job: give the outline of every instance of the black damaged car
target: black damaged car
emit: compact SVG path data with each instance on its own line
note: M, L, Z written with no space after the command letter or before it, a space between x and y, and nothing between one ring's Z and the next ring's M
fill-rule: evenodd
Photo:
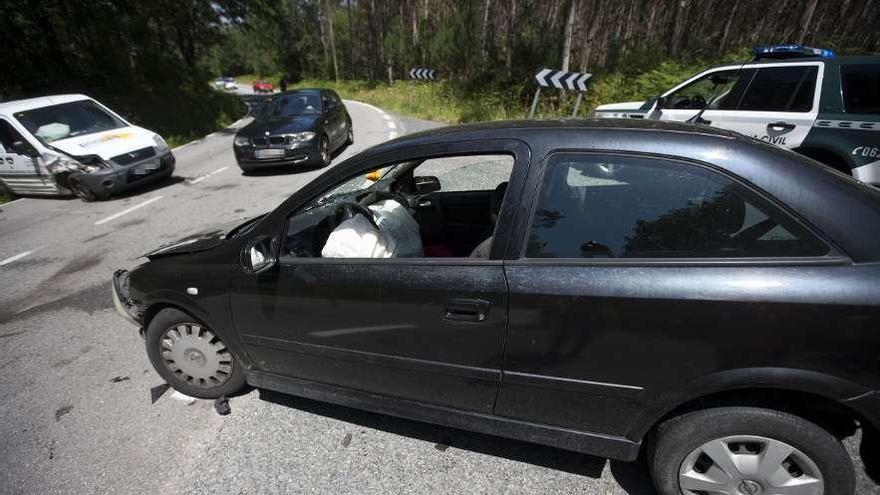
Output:
M728 131L671 122L605 119L593 121L508 122L449 128L388 141L347 160L295 193L275 210L227 232L195 236L149 254L146 264L114 275L113 296L120 313L140 327L151 362L168 384L188 395L210 398L231 394L248 385L369 410L629 461L644 452L658 491L664 495L768 493L845 495L854 493L854 466L840 440L862 429L863 452L875 451L880 415L880 192L803 156Z
M246 172L260 168L293 165L308 167L329 165L335 153L341 148L353 142L354 137L351 119L342 101L334 91L325 89L302 89L271 96L258 110L253 121L238 132L234 139L234 153L239 167Z

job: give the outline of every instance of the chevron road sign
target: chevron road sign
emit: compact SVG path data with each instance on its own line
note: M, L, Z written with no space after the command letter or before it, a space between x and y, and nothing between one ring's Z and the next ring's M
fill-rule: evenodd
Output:
M531 107L529 118L533 118L540 94L542 88L550 88L566 90L577 91L578 95L572 115L572 117L576 116L583 96L583 93L587 91L587 82L591 77L591 73L581 73L555 70L544 68L535 75L535 79L538 85Z
M535 78L540 87L551 87L559 89L574 90L582 92L587 91L586 83L591 76L589 73L584 73L557 71L545 68L536 74Z
M435 69L421 68L412 68L409 72L411 79L420 80L435 80L436 71Z

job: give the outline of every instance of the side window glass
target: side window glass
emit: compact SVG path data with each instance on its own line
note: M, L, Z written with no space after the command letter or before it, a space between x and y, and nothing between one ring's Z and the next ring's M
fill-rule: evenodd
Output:
M671 109L689 109L698 110L703 108L709 102L713 102L710 108L716 109L723 103L733 88L739 76L736 70L713 72L674 92L666 97L667 101L666 108Z
M847 113L864 114L876 114L880 113L880 75L880 65L845 65L840 68L844 101L844 108Z
M470 155L431 158L394 164L341 182L288 218L283 253L286 257L360 258L489 257L496 224L514 165L514 157L507 155Z
M2 146L2 152L8 153L12 153L12 142L23 140L22 136L7 121L0 119L0 146Z
M808 112L812 109L814 92L818 70L816 66L766 67L758 70L747 90L740 105L739 110Z
M726 258L819 256L827 254L829 248L798 224L724 176L697 166L667 160L636 157L575 155L558 155L550 159L529 232L526 254L528 258Z
M502 183L506 183L511 175L514 161L513 157L505 155L488 155L486 156L461 156L437 158L426 160L414 170L414 176L424 176L435 177L439 180L440 192L492 191Z

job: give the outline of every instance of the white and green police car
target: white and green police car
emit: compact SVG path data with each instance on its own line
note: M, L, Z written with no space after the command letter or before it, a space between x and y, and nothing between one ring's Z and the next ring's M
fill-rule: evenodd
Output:
M623 118L648 118L702 123L735 131L806 155L867 183L880 186L880 56L836 56L833 51L794 45L777 45L756 48L754 60L744 64L721 66L704 71L646 102L635 102L600 105L595 112L596 117Z

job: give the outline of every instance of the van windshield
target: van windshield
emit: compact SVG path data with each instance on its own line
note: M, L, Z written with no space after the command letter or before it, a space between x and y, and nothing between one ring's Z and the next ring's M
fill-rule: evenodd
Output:
M15 113L16 119L31 133L43 142L48 143L63 139L125 127L125 123L118 118L104 110L92 100L82 100L73 102L49 106Z

